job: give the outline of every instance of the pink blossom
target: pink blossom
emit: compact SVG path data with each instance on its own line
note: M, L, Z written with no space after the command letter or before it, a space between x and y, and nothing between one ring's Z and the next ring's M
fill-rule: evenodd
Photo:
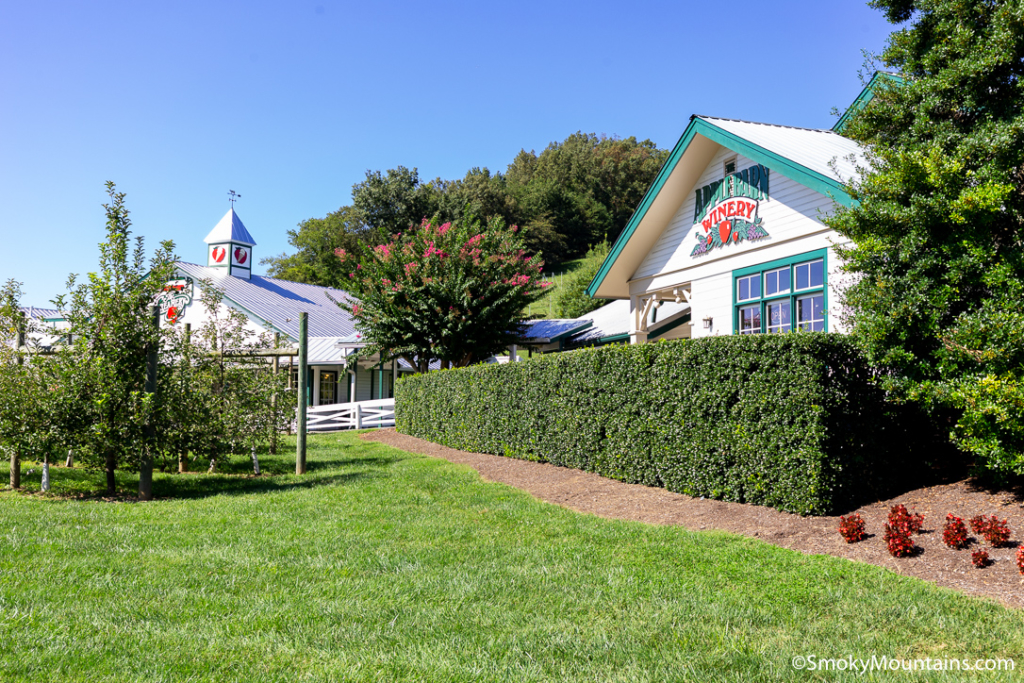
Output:
M447 233L451 227L451 223L447 222L439 227L437 231L439 235L443 235Z
M344 259L346 256L346 251L342 248L337 248L334 252L337 257Z
M477 234L471 238L466 242L465 246L470 247L474 246L480 243L483 238L483 234Z
M540 283L539 284L541 288L546 288L552 284L553 283L545 281Z
M390 245L378 245L375 249L376 251L386 257L390 256Z
M360 270L362 268L361 264L357 264L356 267L357 270Z

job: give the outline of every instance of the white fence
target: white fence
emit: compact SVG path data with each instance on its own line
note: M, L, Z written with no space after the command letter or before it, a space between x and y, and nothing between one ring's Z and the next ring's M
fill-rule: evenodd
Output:
M395 398L385 399L317 406L307 408L307 432L335 431L345 429L357 429L391 427L395 426Z

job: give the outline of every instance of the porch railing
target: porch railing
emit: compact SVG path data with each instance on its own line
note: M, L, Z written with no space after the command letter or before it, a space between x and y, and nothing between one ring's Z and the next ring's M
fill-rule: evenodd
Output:
M333 431L347 429L359 429L391 427L395 426L395 398L316 406L307 408L307 432Z

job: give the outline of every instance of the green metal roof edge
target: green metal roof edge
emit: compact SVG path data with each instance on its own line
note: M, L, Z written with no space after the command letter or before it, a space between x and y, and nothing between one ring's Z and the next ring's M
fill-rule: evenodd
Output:
M902 76L885 72L876 71L872 77L855 100L847 108L839 119L832 128L833 131L841 134L845 128L850 118L867 106L874 97L876 88L884 81L892 81L898 85L902 85L906 81Z
M588 296L593 297L616 260L634 233L695 135L699 134L752 160L779 171L787 177L836 200L846 206L851 206L854 202L839 181L825 176L783 156L765 149L694 115L690 123L657 177L610 251L594 279L585 291Z

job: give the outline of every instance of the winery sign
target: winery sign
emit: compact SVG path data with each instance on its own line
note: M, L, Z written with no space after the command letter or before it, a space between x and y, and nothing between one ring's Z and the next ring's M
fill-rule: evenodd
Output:
M694 233L698 243L691 252L692 257L700 256L730 243L737 243L747 240L753 241L769 237L762 225L762 219L758 214L760 201L769 197L769 169L761 165L755 165L696 190L696 205L694 217Z
M189 278L179 278L167 282L156 301L162 316L168 323L173 324L179 321L184 314L186 307L193 301L194 287L193 280Z

